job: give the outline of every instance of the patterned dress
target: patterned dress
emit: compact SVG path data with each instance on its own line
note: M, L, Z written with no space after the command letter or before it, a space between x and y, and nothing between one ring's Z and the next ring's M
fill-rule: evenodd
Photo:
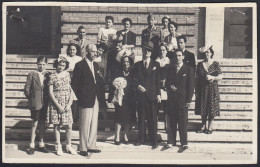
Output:
M204 119L212 119L216 116L220 116L220 105L219 107L220 98L218 84L218 83L215 79L211 84L210 82L206 80L206 76L209 75L216 76L222 73L220 67L219 62L215 61L208 67L208 71L204 68L203 63L203 62L198 63L197 69L197 73L196 77L197 77L196 91L195 112L196 115L201 115L203 120Z
M64 71L60 73L55 72L50 76L49 85L53 85L53 93L56 99L60 105L64 108L66 107L69 101L70 95L70 81L71 83L70 74L66 71ZM73 123L73 120L71 107L68 108L65 112L61 113L60 114L55 104L54 104L51 99L49 103L48 115L47 117L48 123L58 125L69 125Z

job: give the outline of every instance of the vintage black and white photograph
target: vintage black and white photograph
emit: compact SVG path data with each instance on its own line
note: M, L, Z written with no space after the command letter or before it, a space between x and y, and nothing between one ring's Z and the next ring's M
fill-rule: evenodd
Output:
M3 95L2 108L2 158L4 163L97 164L257 164L257 91L257 24L256 3L111 3L75 2L4 2L2 6L3 43L2 58Z

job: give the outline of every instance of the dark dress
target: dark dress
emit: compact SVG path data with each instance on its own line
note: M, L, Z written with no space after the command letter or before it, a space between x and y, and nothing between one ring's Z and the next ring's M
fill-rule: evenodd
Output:
M220 67L219 63L215 60L209 67L207 72L203 65L203 62L198 63L196 77L197 75L197 80L195 108L195 114L197 115L201 115L205 120L208 116L209 119L213 119L215 116L219 116L220 114L220 108L219 104L220 100L219 90L218 86L218 82L214 80L212 83L206 80L206 75L209 75L216 76L222 73Z
M131 125L134 125L132 124L136 123L136 109L135 90L134 85L133 74L131 70L128 75L124 75L123 70L117 70L112 77L112 81L111 79L112 83L116 78L121 77L125 78L127 82L127 85L125 89L124 87L124 94L122 102L122 106L121 106L116 103L115 104L115 122L118 123L123 124L127 123ZM114 96L115 88L114 86L110 88L109 95L109 101L111 101Z

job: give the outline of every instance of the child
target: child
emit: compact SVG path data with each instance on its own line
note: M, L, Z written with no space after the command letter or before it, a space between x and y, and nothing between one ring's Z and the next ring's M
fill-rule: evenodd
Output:
M39 127L40 140L39 145L39 151L46 153L50 152L49 151L44 145L43 138L44 138L46 114L48 101L48 89L47 84L49 80L49 77L50 73L46 70L47 62L47 58L42 56L38 57L37 62L38 69L37 71L33 71L28 74L27 80L24 91L26 96L29 101L29 108L31 112L32 125L31 132L31 141L29 149L28 148L27 153L30 155L34 154L35 148L35 143L36 131L38 125Z
M66 140L67 138L66 148L67 152L68 152L74 155L78 153L76 151L72 149L71 144L71 136L73 119L71 107L73 100L73 91L70 85L71 80L70 78L70 74L66 71L65 70L69 68L69 63L66 58L62 57L57 59L54 63L54 67L56 68L56 72L55 72L50 76L49 87L49 92L51 100L50 99L49 107L48 122L54 124L54 130L56 139L57 149L57 155L63 155L62 146L60 142L60 125L65 126L66 130Z

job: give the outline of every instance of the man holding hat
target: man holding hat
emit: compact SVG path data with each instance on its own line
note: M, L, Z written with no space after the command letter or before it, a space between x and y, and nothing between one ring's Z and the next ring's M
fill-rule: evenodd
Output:
M152 143L152 149L158 148L157 139L157 118L158 108L157 103L161 103L160 88L159 63L151 59L151 55L153 50L153 43L149 41L149 42L144 43L143 48L143 60L136 63L134 67L134 72L135 84L137 91L137 100L138 122L138 128L139 132L138 137L138 143L135 145L140 145L145 143L146 130L145 121L147 119L148 131L149 137Z
M143 47L147 42L152 42L153 44L153 49L151 57L154 61L157 57L159 52L158 53L158 49L160 44L161 35L161 31L160 28L155 26L156 21L155 16L151 13L150 12L147 18L148 26L149 27L142 31L142 34L141 43Z

